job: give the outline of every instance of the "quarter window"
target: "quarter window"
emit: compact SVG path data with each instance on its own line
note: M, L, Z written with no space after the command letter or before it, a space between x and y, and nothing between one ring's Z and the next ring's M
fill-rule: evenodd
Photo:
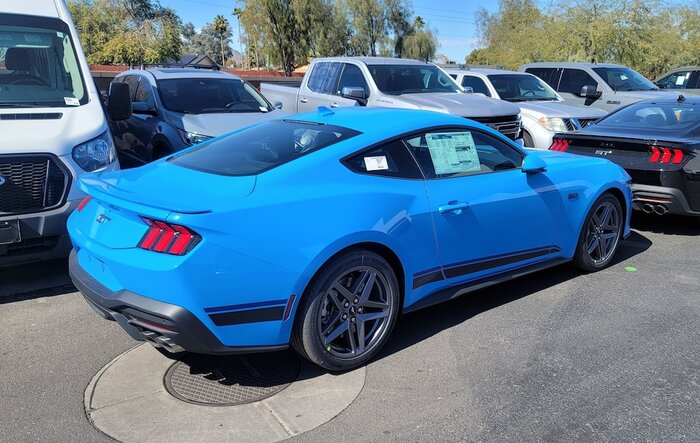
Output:
M502 141L480 132L461 128L458 129L427 133L407 139L406 143L413 152L425 175L429 179L458 177L520 168L522 161L522 154Z
M423 177L417 164L404 143L400 139L381 146L364 151L346 160L345 164L352 170L359 173L373 175L398 178L417 179L422 179Z
M132 102L135 101L135 97L138 84L138 77L133 75L129 75L129 76L124 77L119 80L120 81L127 84L129 86L130 94L130 95Z
M154 100L151 86L145 78L141 78L134 100L134 102L140 102L147 103L150 107L155 107L155 103Z
M597 82L589 74L582 70L578 69L564 69L561 78L559 85L558 92L571 93L580 96L583 86L592 85L597 87Z
M480 93L490 97L491 95L485 83L482 79L473 76L465 75L462 80L462 87L470 87L474 93Z

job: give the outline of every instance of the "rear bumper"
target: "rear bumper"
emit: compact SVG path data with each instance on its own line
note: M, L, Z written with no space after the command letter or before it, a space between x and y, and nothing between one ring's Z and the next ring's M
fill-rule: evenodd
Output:
M651 212L655 212L660 215L663 211L658 207L663 207L667 212L672 214L700 216L700 211L693 211L685 195L680 189L669 187L646 185L636 184L632 183L631 187L633 192L633 208L638 211L649 212L649 204L653 208Z
M206 354L225 354L250 353L286 349L288 345L282 345L251 347L233 347L224 345L193 313L179 306L158 301L126 290L112 291L97 281L78 262L77 255L75 251L70 253L69 270L72 281L83 295L90 306L105 319L116 321L134 340L147 341L156 346L172 352L187 351Z
M68 218L78 204L80 200L68 201L62 206L53 210L39 213L0 217L0 221L11 221L18 220L21 236L21 242L5 245L0 245L0 267L10 266L46 260L61 258L67 257L71 249L71 244L67 234L66 222Z

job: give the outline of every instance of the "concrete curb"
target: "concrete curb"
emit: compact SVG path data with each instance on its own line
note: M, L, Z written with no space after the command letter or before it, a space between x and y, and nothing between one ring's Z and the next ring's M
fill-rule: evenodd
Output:
M298 379L283 390L273 396L258 402L228 407L195 405L183 402L171 396L163 387L163 374L173 362L147 344L141 344L119 355L100 370L89 383L84 394L85 411L89 421L99 430L110 437L123 442L150 441L176 442L181 441L245 441L268 442L284 440L315 428L331 420L353 402L364 386L365 368L338 375L326 373L309 363L304 362Z

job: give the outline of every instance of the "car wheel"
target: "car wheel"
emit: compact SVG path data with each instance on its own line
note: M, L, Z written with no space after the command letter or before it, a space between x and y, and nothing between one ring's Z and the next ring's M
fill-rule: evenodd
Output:
M587 272L593 272L604 268L609 265L618 248L624 224L624 217L622 208L617 198L606 192L595 202L585 220L574 257L575 264L581 269Z
M292 346L302 355L323 368L333 371L349 370L363 365L369 361L386 342L394 326L399 308L399 287L397 279L389 263L377 254L366 250L353 250L330 261L319 271L310 284L299 306L291 342Z

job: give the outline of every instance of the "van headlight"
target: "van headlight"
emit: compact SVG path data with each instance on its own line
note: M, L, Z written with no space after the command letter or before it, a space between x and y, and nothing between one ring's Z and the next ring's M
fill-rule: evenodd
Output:
M104 168L115 161L117 156L113 141L109 130L107 130L99 136L75 147L72 152L72 156L75 162L86 172L93 172Z
M542 117L538 119L538 123L545 128L550 131L555 132L568 132L564 119L556 117Z

